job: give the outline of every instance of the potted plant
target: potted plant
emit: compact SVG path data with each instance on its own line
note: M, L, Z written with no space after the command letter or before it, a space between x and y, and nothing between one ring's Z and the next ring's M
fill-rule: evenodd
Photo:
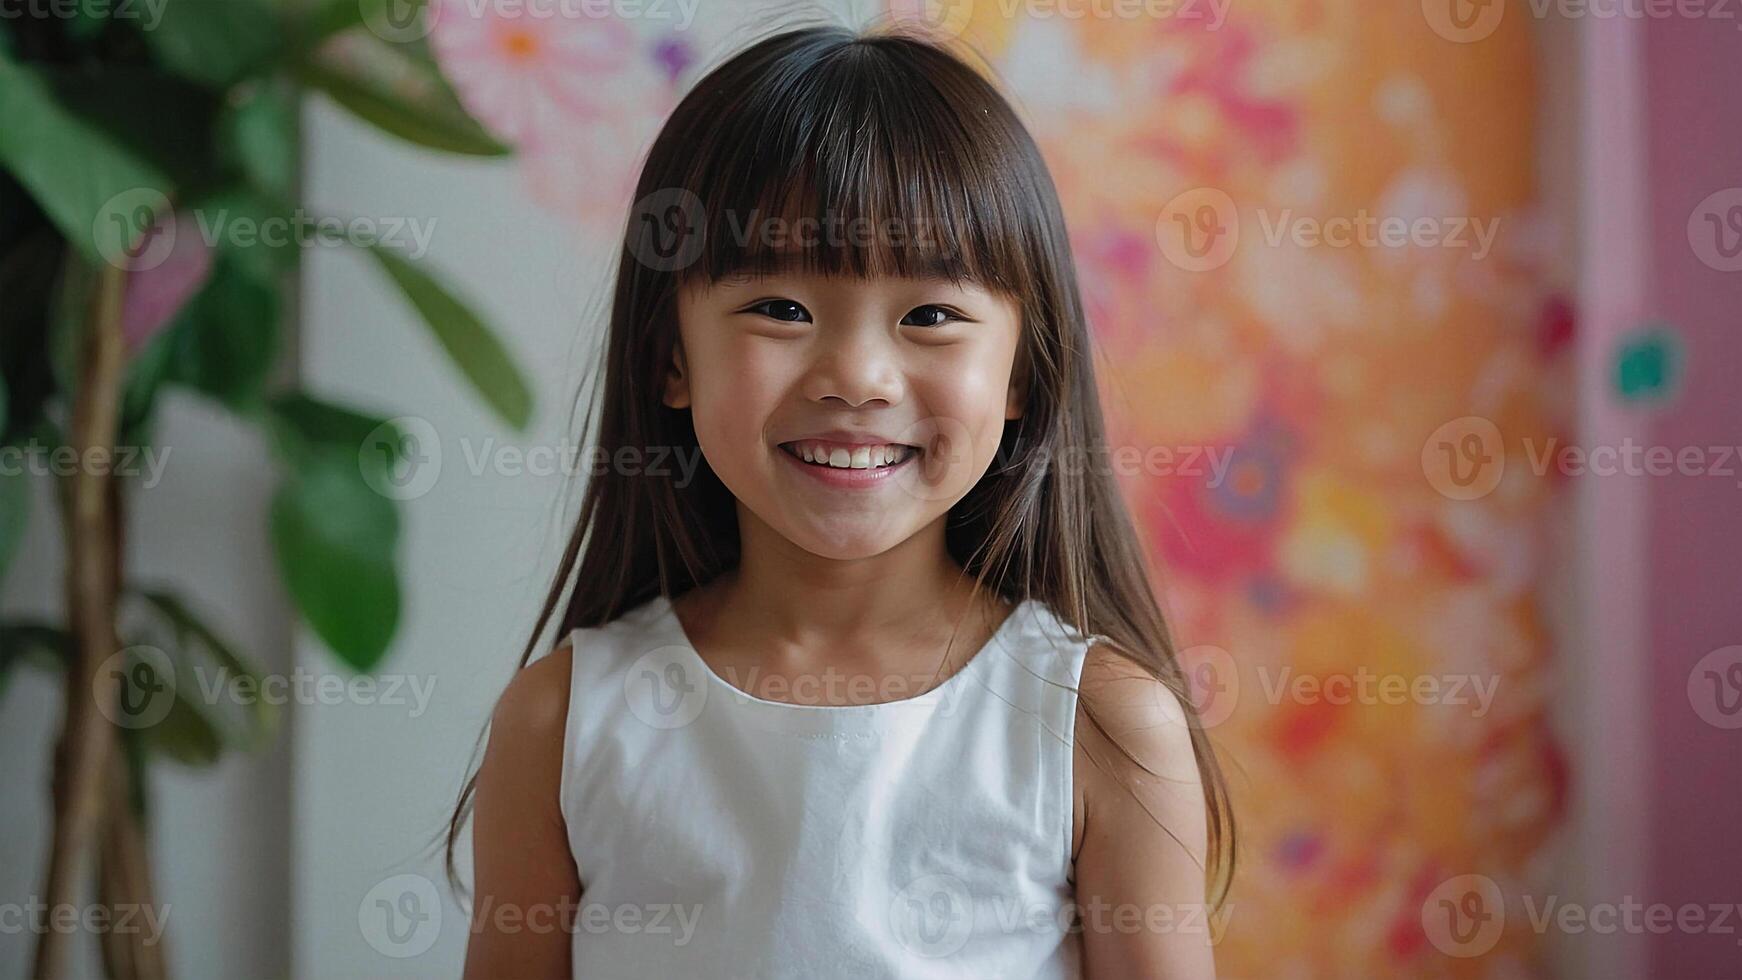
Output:
M393 136L445 153L496 156L510 152L462 108L415 29L389 15L419 16L419 8L370 0L47 0L0 21L0 447L15 463L0 467L0 575L15 556L30 515L27 460L44 461L55 477L67 551L65 621L0 621L0 681L29 665L63 674L66 710L54 768L54 836L42 898L51 909L74 900L78 883L94 868L97 906L152 907L143 770L157 758L208 766L229 748L258 746L275 730L271 706L257 703L228 714L173 678L178 669L213 667L258 683L258 671L181 597L131 581L122 560L128 503L140 489L118 462L151 449L157 394L173 386L196 392L264 431L283 467L270 511L270 536L286 592L310 628L349 670L370 671L388 650L399 616L396 503L381 487L404 462L401 432L366 409L327 402L283 382L285 290L300 261L302 236L353 228L336 216L310 216L297 205L298 106L311 89ZM476 392L507 424L524 429L533 408L530 391L506 349L468 306L400 247L340 232L399 289ZM99 937L106 970L113 977L162 977L163 950L137 933L108 930ZM55 977L67 971L67 933L50 928L40 933L33 976Z

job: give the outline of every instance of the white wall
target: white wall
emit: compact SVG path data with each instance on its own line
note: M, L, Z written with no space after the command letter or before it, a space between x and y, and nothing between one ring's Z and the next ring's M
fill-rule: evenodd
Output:
M569 430L572 408L602 321L588 315L610 269L607 254L585 252L567 223L540 211L523 189L513 162L436 158L390 141L322 102L308 108L305 198L320 212L436 221L428 261L491 322L531 380L538 400L531 432L516 435L493 418L436 348L413 314L369 260L354 252L317 250L304 262L302 367L305 386L319 395L368 407L384 416L414 415L433 425L440 442L440 476L426 494L401 503L404 603L399 634L378 674L402 674L433 692L425 712L414 718L415 705L358 704L318 705L302 710L294 750L293 956L300 978L458 975L465 945L467 919L448 894L438 851L424 852L423 843L444 827L487 713L510 676L568 532L556 505L568 477L519 475L489 464L493 447L561 446L580 437ZM414 903L441 896L439 931L412 931L402 946L384 937L387 924L371 890L403 874L421 875L431 887L413 880ZM306 632L297 639L297 662L310 670L326 670L333 658ZM395 902L403 890L394 881L384 887Z

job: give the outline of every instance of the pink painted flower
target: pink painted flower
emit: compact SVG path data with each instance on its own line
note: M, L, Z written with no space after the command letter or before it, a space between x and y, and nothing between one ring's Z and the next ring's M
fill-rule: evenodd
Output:
M202 238L194 221L184 211L161 217L152 235L172 234L173 247L160 262L145 263L129 274L122 312L122 336L128 352L137 351L173 320L185 305L205 284L212 267L212 251Z
M508 9L461 0L442 0L429 43L464 104L493 132L527 152L559 133L612 112L623 100L625 85L647 84L643 73L624 71L637 60L637 37L628 26L614 16L597 16L560 5L533 3Z
M586 124L558 132L532 152L521 155L522 170L534 199L557 213L575 220L582 234L601 235L608 239L621 235L630 208L642 158L656 134L660 120L652 110L609 114Z

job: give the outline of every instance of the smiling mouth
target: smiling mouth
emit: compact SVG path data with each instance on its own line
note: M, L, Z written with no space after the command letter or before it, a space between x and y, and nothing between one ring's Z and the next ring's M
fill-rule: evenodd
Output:
M818 447L799 441L778 444L780 449L804 464L824 469L863 470L874 470L900 466L921 452L917 447L899 444L857 447L850 450L844 447Z

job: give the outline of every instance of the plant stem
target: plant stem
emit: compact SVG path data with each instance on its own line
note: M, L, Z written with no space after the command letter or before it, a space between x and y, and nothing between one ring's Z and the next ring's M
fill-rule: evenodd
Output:
M100 264L84 336L79 386L73 408L71 445L82 464L73 473L65 518L68 542L67 603L76 644L66 678L64 727L57 747L54 781L54 834L43 897L51 917L61 906L74 904L94 835L100 823L115 739L112 723L118 687L96 676L106 658L121 650L116 627L118 556L115 552L116 521L107 468L90 464L95 449L111 459L117 433L124 350L120 324L127 272L113 263ZM68 972L69 934L50 927L39 934L33 977L56 980Z
M141 823L130 804L132 780L145 774L130 763L125 753L111 752L110 758L106 817L99 862L98 901L110 911L109 922L121 921L115 910L124 908L136 924L145 918L142 912L154 905L148 853ZM135 980L163 980L167 977L161 936L154 938L142 927L124 931L112 928L99 936L108 977ZM153 915L154 921L166 921L166 915Z

